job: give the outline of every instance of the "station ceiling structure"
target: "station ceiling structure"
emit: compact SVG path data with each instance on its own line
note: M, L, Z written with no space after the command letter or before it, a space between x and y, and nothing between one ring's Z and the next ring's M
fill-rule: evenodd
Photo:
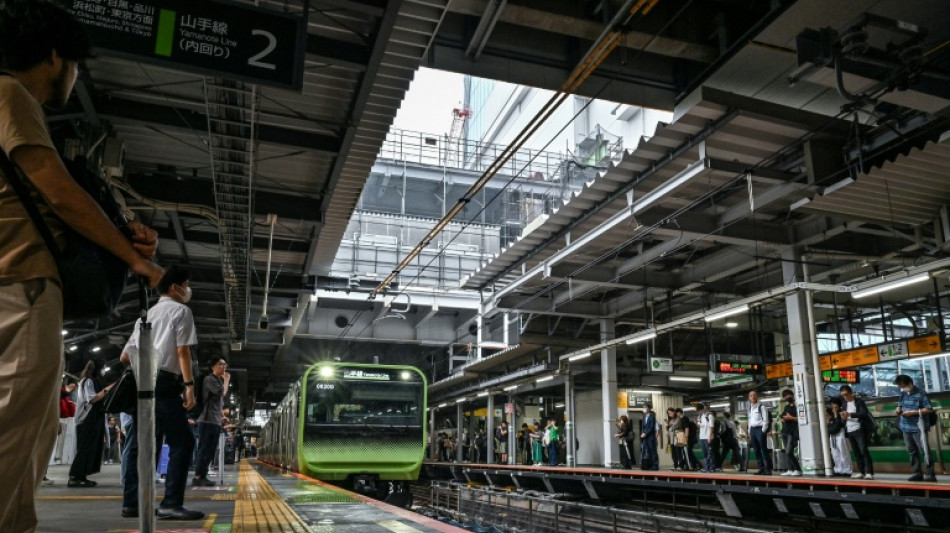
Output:
M642 2L638 14L619 27L607 27L620 10L637 2L493 0L260 0L259 8L306 18L306 51L302 91L274 88L160 67L105 53L87 63L70 107L50 117L55 131L71 130L85 136L109 135L124 142L123 172L115 180L140 218L161 232L160 262L185 264L192 272L200 356L225 352L234 367L248 369L244 393L261 400L278 398L307 363L328 356L420 365L439 381L449 375L451 362L435 360L447 344L476 342L469 325L482 306L487 337L507 314L518 313L517 347L471 367L441 388L473 387L516 369L556 364L556 357L600 342L599 321L615 320L618 336L632 335L655 324L753 297L758 305L729 336L686 325L661 339L687 368L705 368L711 343L732 342L733 351L768 351L758 333L780 327L784 307L768 290L788 284L782 265L794 260L808 269L808 281L832 287L943 259L950 248L950 148L947 133L950 128L950 27L941 1L866 0L830 3L822 1L663 0ZM404 317L414 336L388 339L371 325L397 301L365 297L375 283L329 278L329 269L381 145L417 67L423 66L556 90L600 35L611 30L623 33L621 44L576 92L581 95L675 112L674 116L546 218L464 280L463 288L473 291L448 305L414 300ZM138 313L131 291L117 316L96 323L69 324L68 345L120 344ZM622 369L644 366L642 347L621 348ZM334 318L366 312L360 337L341 335L353 325ZM834 295L816 292L820 304Z

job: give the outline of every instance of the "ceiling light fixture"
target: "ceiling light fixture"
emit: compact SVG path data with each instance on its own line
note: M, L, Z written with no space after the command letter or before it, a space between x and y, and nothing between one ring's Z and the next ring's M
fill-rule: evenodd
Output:
M649 340L653 339L657 337L656 331L649 331L626 340L625 344L630 345Z
M504 391L510 391L514 390L518 388L518 385L511 385L503 388Z
M681 376L669 376L669 381L688 382L702 382L702 377Z
M448 406L448 403L442 403L438 405L438 408L444 408Z
M628 392L630 392L636 394L661 394L661 391L656 390L638 389L633 389Z
M749 307L748 305L743 305L736 307L732 308L719 312L708 315L703 319L707 322L712 322L724 318L742 313L748 311Z
M547 376L536 379L536 383L539 383L549 381L554 379L554 375L551 375Z
M101 347L97 346L94 347L90 350L95 353L95 352L99 352L101 349Z
M731 322L726 322L725 325L728 328L734 328L738 327L739 324L737 322L733 322L729 321Z
M80 346L76 345L71 345L73 346L69 346L67 350L70 352L74 352L78 350Z
M590 352L584 352L586 353L582 353L571 356L567 359L571 362L573 362L585 359L590 357L593 354Z
M463 397L456 400L457 405L459 403L463 403L468 400L467 399Z
M482 391L476 394L479 397L483 397L488 396L489 392L487 391Z
M865 297L894 289L921 282L931 278L929 272L900 279L885 283L869 288L853 292L851 297L856 299Z

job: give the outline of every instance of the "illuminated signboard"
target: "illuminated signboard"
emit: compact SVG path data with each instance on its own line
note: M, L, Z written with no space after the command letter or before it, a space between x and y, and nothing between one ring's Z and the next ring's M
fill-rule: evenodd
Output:
M840 370L836 369L834 370L828 370L822 371L822 379L824 382L835 383L840 383L855 384L860 382L860 372L857 370Z
M734 362L718 361L718 373L745 374L758 374L761 370L761 365L756 363L744 363Z
M343 379L360 379L365 380L388 381L391 379L389 374L384 372L376 372L360 370L343 370Z
M85 27L95 47L130 59L214 76L295 89L302 87L306 32L303 17L290 15L278 11L233 3L208 0L72 0L72 12Z

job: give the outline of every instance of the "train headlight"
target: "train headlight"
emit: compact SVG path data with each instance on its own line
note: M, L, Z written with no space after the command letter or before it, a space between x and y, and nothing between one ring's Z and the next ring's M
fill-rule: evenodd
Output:
M404 380L409 380L411 376L410 372L408 371L403 371L401 374L401 378Z
M334 372L333 373L333 368L329 366L323 366L325 367L321 367L319 372L321 377L332 377Z

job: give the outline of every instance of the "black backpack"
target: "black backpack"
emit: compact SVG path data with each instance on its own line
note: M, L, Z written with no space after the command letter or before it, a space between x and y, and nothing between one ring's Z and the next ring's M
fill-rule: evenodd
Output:
M16 193L56 262L62 284L64 318L68 320L88 320L101 318L113 312L122 296L129 271L127 265L120 259L64 224L66 247L61 250L54 238L50 229L42 218L35 200L31 195L28 186L20 176L14 163L0 150L0 167L7 181ZM127 221L109 186L90 170L86 158L80 157L75 160L63 160L64 164L72 177L93 199L117 227L128 235Z
M205 379L209 374L201 374L196 372L193 374L194 388L194 395L196 403L195 405L188 413L189 418L196 420L203 414L205 405L204 383Z

